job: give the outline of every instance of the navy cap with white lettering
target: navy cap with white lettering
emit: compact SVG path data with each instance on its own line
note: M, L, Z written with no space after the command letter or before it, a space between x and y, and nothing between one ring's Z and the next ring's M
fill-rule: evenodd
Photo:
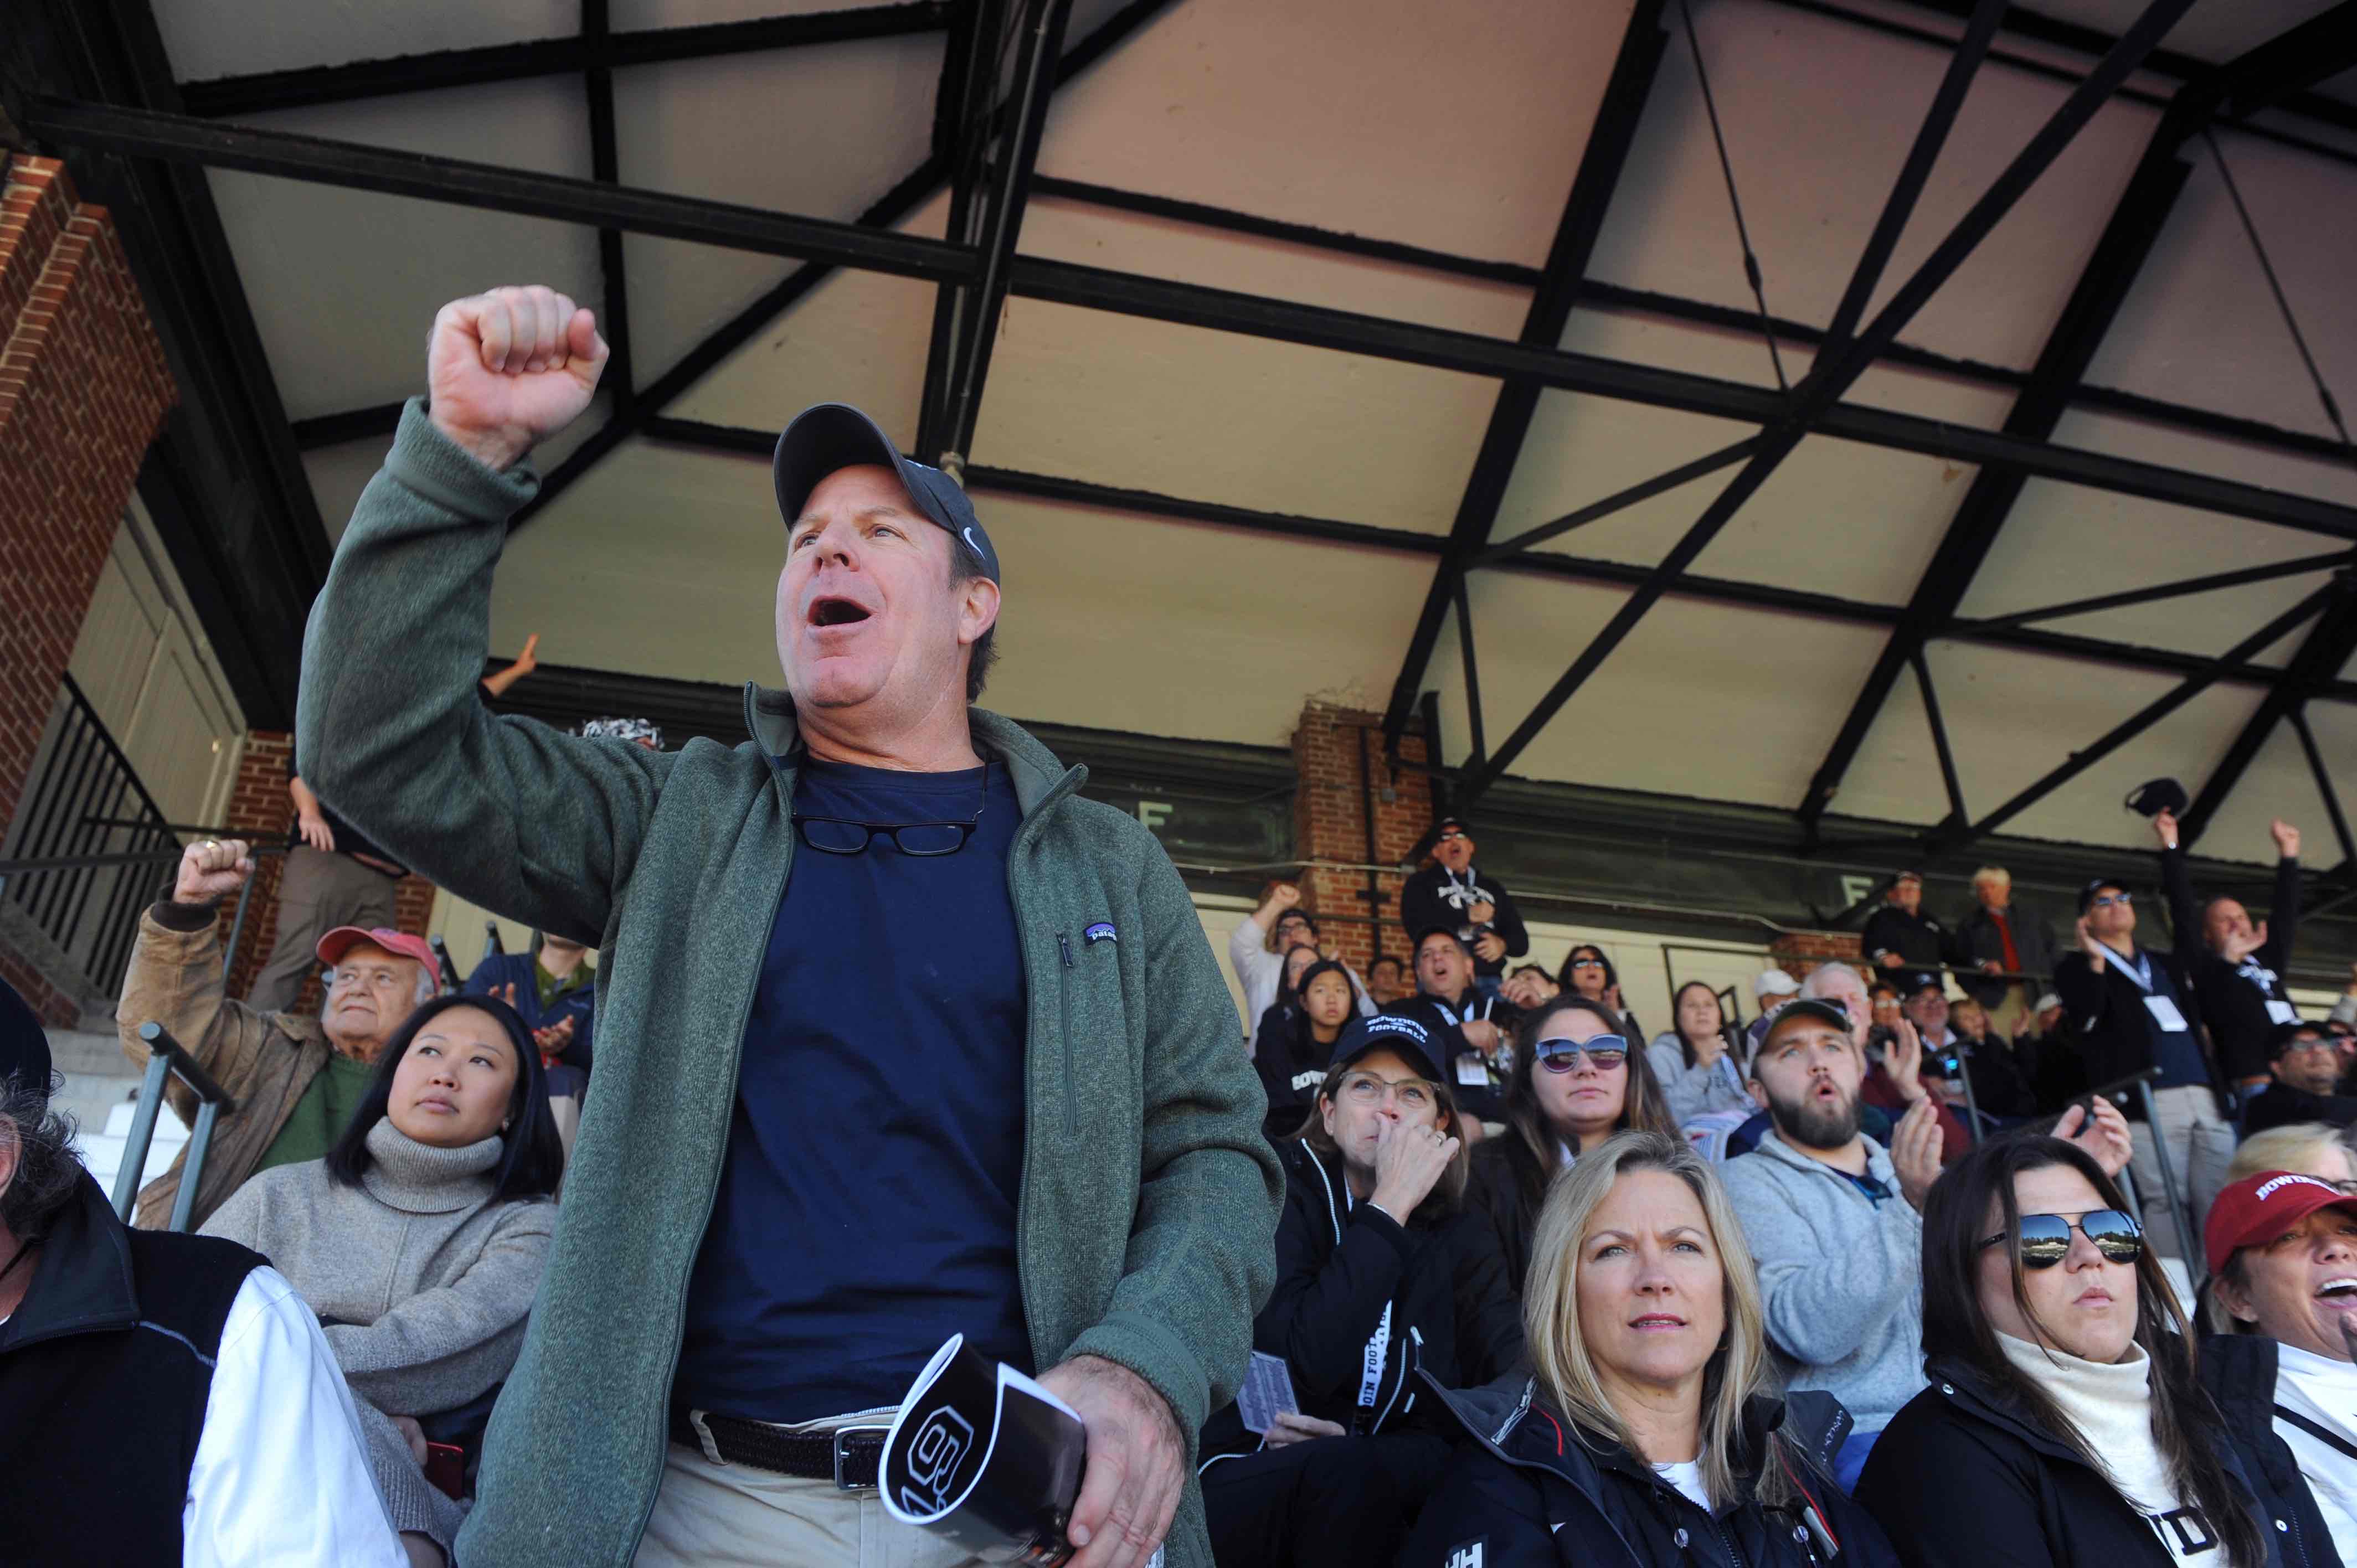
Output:
M963 489L943 471L906 457L871 418L851 405L829 403L806 409L787 424L778 442L773 459L773 480L782 517L789 530L800 517L810 495L826 477L845 467L871 465L892 468L923 514L950 534L992 582L1001 581L998 556Z

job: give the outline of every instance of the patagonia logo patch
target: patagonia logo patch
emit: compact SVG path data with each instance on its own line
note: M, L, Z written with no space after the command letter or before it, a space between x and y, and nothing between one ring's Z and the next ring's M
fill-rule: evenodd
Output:
M1103 921L1089 925L1083 931L1084 942L1092 944L1101 941L1118 941L1116 928L1111 923Z

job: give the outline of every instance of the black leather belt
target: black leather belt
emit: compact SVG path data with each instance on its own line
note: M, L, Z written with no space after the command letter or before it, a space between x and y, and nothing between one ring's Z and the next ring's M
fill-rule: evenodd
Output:
M672 1441L703 1451L714 1462L740 1465L800 1478L833 1481L839 1489L849 1491L876 1488L888 1424L847 1425L828 1433L793 1433L768 1423L709 1412L674 1410L671 1419Z

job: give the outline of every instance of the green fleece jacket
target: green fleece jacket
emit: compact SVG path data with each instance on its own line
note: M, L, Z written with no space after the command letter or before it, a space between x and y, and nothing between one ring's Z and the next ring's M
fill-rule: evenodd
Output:
M721 1173L746 1019L797 841L788 818L800 748L790 700L747 686L748 743L731 749L702 738L669 753L490 714L475 694L487 648L489 596L509 517L537 488L529 471L491 472L438 434L414 399L344 534L307 631L296 735L307 781L334 809L441 886L502 916L601 946L597 1084L582 1121L540 1299L488 1437L476 1507L457 1544L468 1568L630 1563L663 1474L669 1396L692 1268ZM1019 1277L1037 1365L1094 1354L1132 1368L1167 1399L1191 1449L1205 1417L1232 1399L1249 1357L1254 1316L1271 1292L1282 1172L1260 1133L1265 1094L1236 1039L1233 1009L1183 884L1152 836L1131 816L1075 794L1082 778L1010 721L974 710L974 744L1008 768L1024 813L1007 864L1028 993L1026 1149L1017 1230ZM1168 1540L1171 1568L1211 1568L1200 1495L1191 1474ZM859 1161L857 1129L809 1157ZM1083 942L1083 929L1103 920L1117 940Z

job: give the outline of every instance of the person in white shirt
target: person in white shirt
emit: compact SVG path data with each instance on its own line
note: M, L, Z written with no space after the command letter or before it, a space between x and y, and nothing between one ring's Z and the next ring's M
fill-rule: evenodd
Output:
M0 1558L32 1563L178 1562L210 1568L317 1565L321 1568L403 1568L407 1562L370 1472L352 1400L317 1322L286 1282L257 1254L226 1240L126 1228L74 1154L74 1123L51 1111L52 1063L38 1021L13 990L0 983Z
M1316 919L1301 908L1302 891L1292 883L1276 883L1261 904L1236 927L1229 940L1229 958L1243 993L1245 1027L1254 1029L1276 999L1285 979L1285 955L1297 947L1317 948L1319 933ZM1372 1018L1378 1010L1362 978L1353 970L1350 975L1358 992L1360 1014Z
M2280 1493L2277 1517L2311 1512L2321 1520L2343 1563L2357 1562L2357 1196L2349 1184L2276 1169L2244 1176L2221 1192L2204 1229L2215 1301L2232 1321L2233 1333L2215 1336L2201 1348L2201 1375L2242 1446L2258 1451Z

